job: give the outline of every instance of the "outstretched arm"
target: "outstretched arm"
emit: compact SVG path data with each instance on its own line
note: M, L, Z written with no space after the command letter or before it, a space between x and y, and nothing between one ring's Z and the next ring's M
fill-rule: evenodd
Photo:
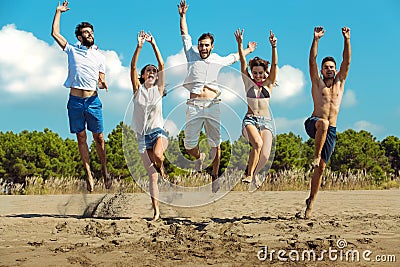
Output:
M59 2L58 5L56 9L56 13L55 13L52 25L52 30L51 34L52 36L62 49L64 49L67 43L67 40L61 35L60 30L60 21L61 13L68 11L71 8L68 8L68 1L65 0L62 4L61 6Z
M132 85L133 90L134 94L135 94L138 89L140 85L140 82L138 76L137 65L138 57L140 53L142 47L146 39L146 35L144 31L143 30L138 33L137 38L138 42L136 48L132 57L131 64L130 72Z
M246 51L243 47L243 39L244 29L240 30L241 29L237 29L234 34L238 45L238 51L239 59L241 64L242 79L245 81L243 82L247 81L250 76L249 71L248 73L248 68L246 60L246 55L252 52L256 49L256 45L258 45L254 42L249 42Z
M342 81L346 79L348 74L349 69L350 65L351 57L352 50L351 52L350 35L350 28L346 27L344 27L342 28L342 32L344 39L344 43L343 58L338 75L339 79Z
M165 84L164 67L164 61L163 59L160 51L153 36L152 37L151 33L147 33L149 34L146 34L146 41L148 41L152 46L158 62L158 80L157 84L161 95L164 95Z
M271 82L271 84L275 84L277 75L278 53L277 55L277 39L271 29L269 39L272 49L272 59L270 71L268 78Z
M178 6L178 10L180 17L180 25L181 35L188 35L188 28L186 18L186 14L188 7L187 3L186 5L186 0L181 0L179 5Z
M325 31L322 26L319 26L314 28L314 36L312 44L310 51L309 60L309 68L310 76L312 81L316 81L319 77L318 68L316 60L317 55L318 51L318 45L320 38L324 35Z

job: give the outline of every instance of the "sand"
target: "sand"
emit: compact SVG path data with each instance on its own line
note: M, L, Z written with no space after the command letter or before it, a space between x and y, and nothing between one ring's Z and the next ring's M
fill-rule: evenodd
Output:
M231 192L211 204L194 208L182 208L161 204L161 220L151 223L152 211L149 195L145 194L15 196L0 195L0 266L210 266L257 266L261 265L290 266L400 266L400 190L381 191L321 191L314 207L313 219L303 220L304 202L309 192Z

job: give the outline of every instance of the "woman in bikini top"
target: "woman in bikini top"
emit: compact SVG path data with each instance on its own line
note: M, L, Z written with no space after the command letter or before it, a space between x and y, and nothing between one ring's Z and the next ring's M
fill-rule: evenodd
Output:
M273 133L273 129L266 127L259 127L257 119L261 118L265 121L272 120L269 109L269 105L272 89L276 82L278 57L276 45L277 41L272 31L270 31L269 39L272 49L272 61L270 69L268 71L269 62L258 57L253 58L249 61L250 73L248 67L244 53L243 44L243 36L244 30L238 29L235 33L236 40L238 44L239 55L241 66L242 78L246 93L248 110L243 121L243 134L252 146L249 156L246 177L241 181L254 184L257 189L263 183L256 176L268 161L272 147ZM253 53L256 47L256 43L250 42L248 46Z

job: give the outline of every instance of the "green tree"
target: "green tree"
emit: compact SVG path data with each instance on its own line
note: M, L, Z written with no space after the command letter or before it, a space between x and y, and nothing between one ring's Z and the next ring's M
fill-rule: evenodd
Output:
M26 176L40 176L46 179L51 176L56 177L65 177L72 176L79 177L83 170L78 150L77 143L69 139L63 140L58 134L53 132L46 128L43 132L32 131L34 132L22 131L19 135L12 132L0 133L0 156L1 158L0 177L18 183L24 183Z
M287 134L278 134L276 137L276 148L274 160L272 164L273 171L286 170L293 168L303 168L307 161L307 156L310 150L308 145L303 144L302 139L299 135L290 132Z
M232 168L236 168L244 171L247 167L248 161L248 157L251 147L245 137L241 135L237 140L233 142L232 147L231 157L229 166Z
M219 175L221 175L224 173L230 162L231 156L232 147L230 141L228 140L224 141L223 141L220 146L221 148L221 156L219 170ZM212 165L211 168L212 170Z
M333 171L345 172L349 170L365 170L372 175L378 184L387 180L386 172L390 171L389 163L384 150L376 140L376 138L370 133L364 130L357 132L351 129L349 129L342 133L337 133L337 142L334 153L331 158L331 167Z
M399 176L400 174L399 172L400 168L400 140L398 137L392 136L387 136L381 143L381 147L385 150L385 154L395 174L395 176Z
M138 151L138 147L136 133L128 126L121 122L120 122L107 137L105 142L107 159L107 168L110 174L115 178L125 179L126 178L130 179L146 175L146 171L143 165L141 157ZM101 168L101 164L96 151L95 142L94 140L90 147L90 163L94 172L96 177L102 177Z

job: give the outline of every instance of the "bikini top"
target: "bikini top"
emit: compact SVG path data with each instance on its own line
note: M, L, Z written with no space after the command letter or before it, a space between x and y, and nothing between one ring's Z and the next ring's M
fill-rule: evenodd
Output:
M268 89L263 86L261 86L261 92L259 96L257 96L256 91L258 92L260 90L254 87L256 86L252 86L247 92L246 97L249 98L270 98L270 94L268 90Z

